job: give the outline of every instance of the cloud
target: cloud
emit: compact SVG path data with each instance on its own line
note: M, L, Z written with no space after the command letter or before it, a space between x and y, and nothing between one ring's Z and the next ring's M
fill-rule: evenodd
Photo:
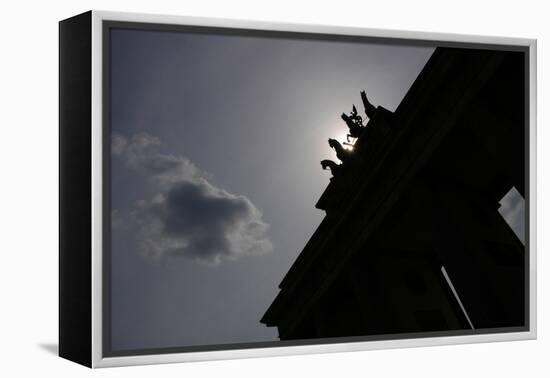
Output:
M246 196L232 194L211 184L200 170L187 158L159 153L160 140L142 132L128 139L119 135L112 137L112 154L122 160L127 167L152 182L160 192L151 199L139 201L132 213L134 222L139 226L140 244L144 254L151 257L180 256L211 264L217 264L226 259L232 260L245 255L259 255L272 251L272 245L267 236L269 226L262 220L262 214Z
M524 200L520 193L513 187L500 201L501 207L499 208L499 212L519 239L524 243L525 237L525 207Z
M208 176L202 172L187 158L166 154L159 153L157 148L161 145L160 139L145 133L138 133L128 139L120 135L114 135L112 138L111 151L113 156L122 159L126 166L136 172L161 185L168 186L183 180L196 180L203 176Z

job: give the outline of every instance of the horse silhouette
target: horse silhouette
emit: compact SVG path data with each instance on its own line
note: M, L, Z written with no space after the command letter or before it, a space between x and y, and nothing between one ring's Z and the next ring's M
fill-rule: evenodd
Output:
M354 153L350 150L345 149L339 142L335 139L330 138L328 141L329 146L335 150L336 151L336 155L338 159L345 163L350 160Z
M323 170L325 170L328 168L329 168L332 174L332 176L335 176L340 173L342 168L341 164L338 164L331 160L326 159L321 161L321 165Z

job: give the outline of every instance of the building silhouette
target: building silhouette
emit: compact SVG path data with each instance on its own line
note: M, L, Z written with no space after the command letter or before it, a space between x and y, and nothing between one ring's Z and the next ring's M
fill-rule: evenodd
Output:
M338 143L330 142L342 164L324 161L323 166L332 170L333 178L315 206L327 214L280 284L280 291L260 321L266 325L277 328L281 340L459 330L526 326L526 248L499 213L499 202L514 186L523 197L526 192L525 165L526 122L525 57L523 52L449 48L437 48L395 111L372 106L363 93L363 104L369 121L365 123L355 111L342 117L350 128L351 141L355 140L352 151L346 150Z

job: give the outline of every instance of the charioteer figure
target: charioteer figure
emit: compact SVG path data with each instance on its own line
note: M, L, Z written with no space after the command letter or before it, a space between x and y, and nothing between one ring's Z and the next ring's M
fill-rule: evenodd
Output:
M346 123L348 127L350 132L347 136L347 141L350 142L350 138L356 139L360 137L366 128L366 124L363 123L363 119L358 113L355 105L352 106L352 111L349 115L342 113L341 117ZM378 108L371 104L368 99L365 91L360 91L361 98L365 111L366 116L371 119L375 116L378 111Z
M344 145L353 146L358 138L363 137L364 141L360 146L364 152L365 142L376 148L377 140L385 135L389 130L392 122L393 113L381 106L375 107L368 99L365 91L361 91L360 94L364 109L365 115L368 120L364 121L363 117L359 114L355 105L352 106L352 110L350 114L342 113L341 117L345 122L349 130ZM329 144L336 152L337 158L343 163L339 165L329 160L324 160L321 162L323 169L330 168L334 176L336 171L341 171L344 165L349 165L354 156L354 151L346 149L336 139L329 139Z

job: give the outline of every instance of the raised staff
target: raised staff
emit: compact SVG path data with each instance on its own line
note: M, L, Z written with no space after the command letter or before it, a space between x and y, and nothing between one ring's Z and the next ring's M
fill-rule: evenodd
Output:
M377 108L369 102L365 91L361 91L360 93L363 104L364 105L365 113L369 119L372 119L375 115L377 111Z

